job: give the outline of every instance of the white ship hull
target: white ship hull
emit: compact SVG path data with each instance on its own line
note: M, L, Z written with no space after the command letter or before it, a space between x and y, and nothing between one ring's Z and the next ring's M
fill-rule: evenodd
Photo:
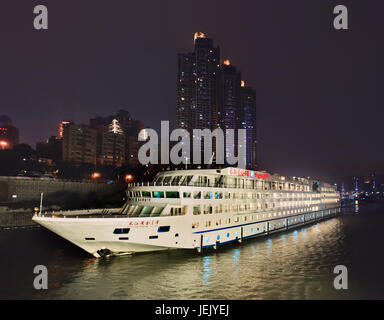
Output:
M333 217L340 212L340 208L332 208L310 213L305 213L289 217L243 223L229 227L217 228L210 230L191 232L186 231L186 222L178 217L180 221L174 221L175 217L159 219L145 218L134 220L130 218L62 218L34 216L33 220L53 232L76 245L96 257L100 257L105 254L118 255L174 249L195 249L199 250L210 247L216 247L235 241L241 242L246 239L270 234L287 230ZM115 235L112 230L125 227L132 223L153 222L159 220L159 224L131 228L127 236L121 234ZM170 225L170 232L158 232L158 225Z
M230 185L209 185L191 185L190 180L187 185L179 184L175 185L161 184L134 186L128 188L128 200L119 215L85 214L78 212L62 213L56 216L52 214L38 214L33 217L34 221L97 257L111 254L116 255L176 249L195 249L199 251L208 247L214 248L235 241L241 242L246 239L286 230L335 216L340 210L339 194L328 185L323 187L323 191L315 191L310 188L311 183L304 179L295 183L293 191L291 184L277 180L264 182L259 185L255 182L247 187L248 180L241 178L246 181L241 184L236 183L237 188ZM207 174L228 173L224 170L192 170L181 172L185 175L192 172L199 175ZM180 175L180 172L172 172L173 176ZM117 212L113 209L112 214Z

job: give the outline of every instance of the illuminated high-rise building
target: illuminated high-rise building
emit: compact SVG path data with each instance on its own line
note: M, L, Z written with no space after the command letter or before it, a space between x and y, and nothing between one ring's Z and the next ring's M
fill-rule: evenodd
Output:
M63 160L69 162L80 164L84 163L93 164L96 166L96 158L97 134L97 130L84 125L80 125L70 124L63 131L63 135L62 152Z
M209 38L202 32L196 32L194 36L194 50L190 52L178 54L177 94L177 98L176 119L178 128L183 128L189 131L196 128L206 128L211 129L215 127L215 117L217 105L216 96L216 80L220 57L220 48L213 46L213 40Z
M124 133L117 119L113 119L109 125L103 129L101 144L100 164L104 165L108 165L117 167L121 166L125 164L125 145L126 141Z
M217 122L217 127L224 129L237 129L241 128L240 121L241 89L241 73L237 70L235 66L231 65L229 60L227 59L221 65L218 71L217 92L218 99Z
M257 147L256 114L256 93L254 89L248 86L246 86L244 80L241 83L241 87L240 116L239 114L240 122L240 127L246 130L246 164L247 168L257 169Z
M235 130L235 139L233 149L235 154L231 154L231 149L226 147L226 156L237 156L238 144L237 129L246 129L246 139L242 143L246 144L246 166L250 169L257 169L256 152L257 141L256 136L256 95L255 90L245 84L241 79L241 72L226 58L220 65L220 47L214 47L212 39L207 38L204 33L196 32L194 36L194 48L192 52L178 54L177 97L176 117L177 127L186 129L191 133L193 129L208 129L213 130L217 128ZM213 140L213 149L215 149L216 140Z
M64 129L72 123L74 122L70 121L65 121L65 120L60 122L58 128L58 132L57 139L62 139L63 137L63 133Z
M7 116L3 115L5 116L0 116L0 150L9 149L13 148L15 145L19 144L19 132L17 128L13 126L12 120Z

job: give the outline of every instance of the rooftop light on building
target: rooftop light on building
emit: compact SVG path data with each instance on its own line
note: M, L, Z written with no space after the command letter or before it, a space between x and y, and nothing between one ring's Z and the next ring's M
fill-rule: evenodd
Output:
M195 42L197 38L206 38L206 35L202 32L195 32L194 37L194 42Z
M244 87L245 85L245 81L243 80L241 80L241 87Z
M225 59L223 62L224 65L230 65L230 60L229 59Z

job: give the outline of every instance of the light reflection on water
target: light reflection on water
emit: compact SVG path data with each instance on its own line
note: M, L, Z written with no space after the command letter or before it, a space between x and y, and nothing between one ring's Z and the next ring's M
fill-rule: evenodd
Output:
M199 254L194 251L181 250L99 259L93 258L47 231L40 229L29 231L31 240L24 244L34 256L23 256L27 265L46 264L49 271L49 291L41 292L24 290L26 280L20 283L17 291L22 298L67 299L320 299L383 298L383 278L378 277L384 265L382 257L372 245L382 243L384 239L381 230L376 229L377 224L384 222L382 209L371 215L369 210L365 216L354 214L354 208L350 208L353 213L287 232L220 247L217 251L210 250ZM333 268L339 264L346 265L350 271L350 289L346 291L338 291L333 288ZM36 252L37 247L48 251ZM0 290L0 297L6 294Z

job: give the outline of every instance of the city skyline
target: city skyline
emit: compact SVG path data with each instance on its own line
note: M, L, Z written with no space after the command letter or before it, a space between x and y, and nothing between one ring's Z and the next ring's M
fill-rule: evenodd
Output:
M175 124L176 53L190 50L194 32L203 31L218 42L223 50L222 55L238 66L249 84L256 89L258 96L258 132L260 168L284 174L306 176L333 176L384 171L384 156L380 150L382 99L378 89L378 67L381 63L382 44L375 41L379 29L371 21L379 22L378 10L374 11L353 0L349 5L351 16L351 30L337 32L332 27L332 6L330 2L304 4L296 2L276 5L263 3L234 7L224 2L219 6L230 10L220 9L221 17L216 19L213 15L218 3L206 4L205 9L198 17L187 16L181 21L182 14L190 11L196 5L172 3L181 14L175 17L167 13L172 2L166 2L150 10L142 22L131 13L144 13L146 9L139 3L128 5L121 2L115 3L104 17L103 24L98 18L104 6L93 3L91 12L86 4L78 4L75 11L62 4L49 4L50 26L46 33L33 30L28 6L13 3L0 13L1 20L8 32L1 35L9 46L4 47L0 93L0 113L9 115L20 132L20 141L34 145L38 141L45 140L57 131L57 125L61 120L70 119L77 123L84 123L91 118L108 115L120 109L127 109L135 119L139 119L148 127L159 129L160 120L170 120ZM158 23L158 28L145 27L150 18ZM304 12L311 12L309 20ZM279 26L273 23L278 18Z

